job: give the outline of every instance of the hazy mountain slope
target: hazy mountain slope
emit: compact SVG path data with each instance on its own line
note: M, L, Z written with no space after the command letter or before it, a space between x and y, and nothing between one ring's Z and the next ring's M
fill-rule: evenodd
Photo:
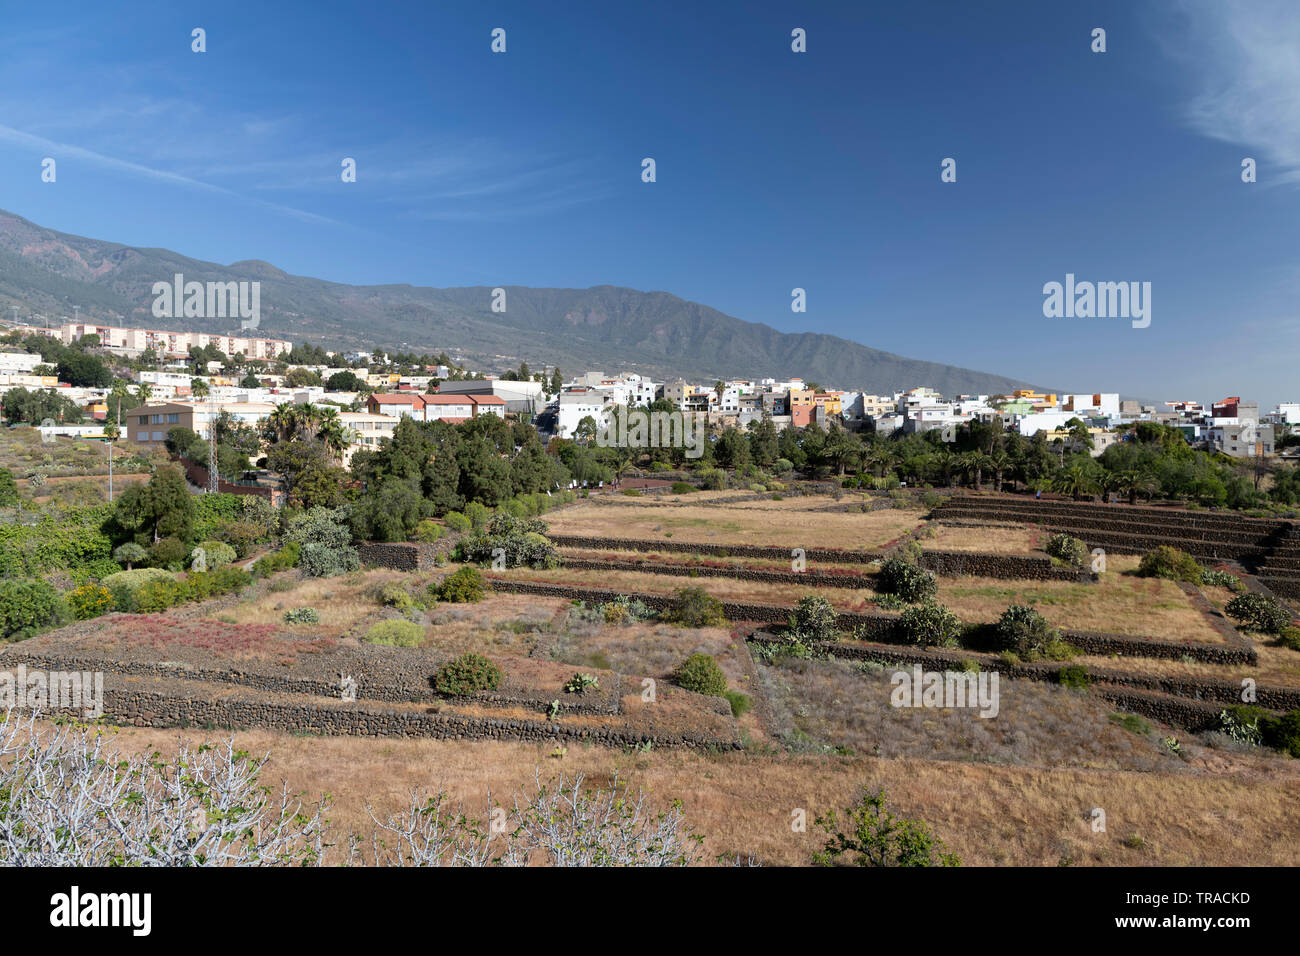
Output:
M226 331L239 324L228 320L158 320L151 315L152 284L182 273L187 281L261 281L261 334L336 347L396 347L435 352L445 349L482 366L504 368L524 359L534 366L558 365L567 372L591 369L644 371L657 377L801 377L824 384L884 393L923 383L949 394L1006 392L1025 383L1010 378L898 356L834 336L813 333L787 334L663 292L644 292L611 286L577 289L506 287L506 312L492 313L490 287L437 289L407 285L353 286L288 274L263 261L247 260L226 266L192 259L168 250L130 247L47 229L0 210L0 314L12 319L11 306L18 306L20 319L35 311L53 322L72 316L74 304L89 319L127 325Z

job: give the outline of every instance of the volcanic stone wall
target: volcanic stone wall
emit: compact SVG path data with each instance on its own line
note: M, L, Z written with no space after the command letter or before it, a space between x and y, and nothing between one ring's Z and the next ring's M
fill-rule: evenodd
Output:
M968 551L925 550L919 560L922 566L942 576L970 575L1002 579L1086 581L1096 579L1091 573L1058 567L1045 555L1009 555ZM556 546L574 549L634 552L662 552L695 554L726 558L755 558L786 562L792 560L791 549L749 545L730 546L588 536L550 535ZM886 552L825 549L805 549L805 560L844 564L849 563L867 564L884 559ZM810 576L816 572L791 573L778 577L754 576L739 573L755 569L708 569L700 567L692 569L702 576L729 576L783 583L804 583L814 587ZM591 559L565 558L565 566L599 570L610 567L613 562L596 562ZM857 587L862 584L833 582L814 586ZM673 566L657 565L654 573L681 574L675 570L659 570ZM763 574L781 574L767 570Z
M742 743L734 737L695 731L650 734L616 722L598 726L567 725L561 722L512 718L491 718L417 711L383 710L362 705L319 700L299 702L258 700L253 698L199 693L190 685L169 693L157 690L105 688L105 716L125 725L163 727L189 726L231 728L262 727L292 733L313 733L325 735L421 737L461 740L582 741L617 747L649 744L659 748L741 749Z
M433 543L392 543L370 542L360 544L357 548L362 565L411 572L427 572L437 567L436 558L438 554L444 554L450 549L452 542L447 539Z
M740 557L768 559L787 562L792 559L792 549L788 548L748 545L718 545L684 542L556 534L549 534L549 538L556 546L580 549L646 552L664 552L697 554L721 557ZM880 559L882 552L826 549L805 549L805 559L839 563L869 563Z
M977 659L982 669L1001 673L1012 679L1054 681L1058 672L1069 662L1050 662L1009 664L997 657L984 656L975 658L956 649L856 645L837 643L819 643L813 648L834 658L867 661L872 660L903 666L918 664L928 670L959 670L968 660ZM1167 694L1215 705L1219 708L1241 703L1242 684L1230 681L1180 677L1163 677L1138 674L1106 668L1089 666L1085 668L1096 682L1112 686ZM1256 686L1256 704L1269 709L1287 711L1300 709L1300 689ZM749 641L754 644L780 644L781 639L757 633Z
M1098 580L1096 575L1091 572L1055 566L1048 556L994 554L978 552L923 550L920 559L921 566L941 576L960 576L964 575L1002 579L1051 581L1056 580L1078 582Z
M1214 664L1256 664L1258 655L1243 638L1236 644L1182 643L1096 632L1063 630L1063 637L1069 643L1088 654L1111 654L1177 660L1185 657ZM491 577L492 587L497 590L569 598L593 605L605 603L626 592ZM863 637L887 643L903 643L904 639L898 628L898 616L876 613L838 612L836 625L841 631L856 632ZM722 601L724 612L729 619L772 624L785 624L790 616L791 607ZM671 607L675 598L671 596L634 592L629 595L656 609L664 610Z

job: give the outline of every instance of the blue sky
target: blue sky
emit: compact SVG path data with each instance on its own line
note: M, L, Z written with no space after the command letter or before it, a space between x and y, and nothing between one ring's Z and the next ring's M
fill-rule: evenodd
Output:
M352 283L572 286L611 284L666 291L787 331L826 331L901 354L998 372L1069 390L1116 391L1152 398L1299 400L1300 267L1300 8L1291 0L1114 2L690 3L186 3L5 4L0 64L0 206L55 229L223 262L259 258L292 272ZM1071 272L1081 280L1152 282L1152 325L1139 330L1123 319L1045 319L1042 286ZM42 157L58 159L57 183L40 182ZM957 159L957 183L940 183L940 160ZM357 159L357 183L340 182L341 158ZM791 288L807 289L808 312L791 313ZM1244 156L1258 160L1258 183L1241 183ZM207 53L190 52L191 28L207 30ZM808 53L790 52L792 28L807 30ZM1090 52L1092 28L1107 29L1107 53ZM507 30L507 53L489 51L492 28ZM641 159L656 159L658 182L641 183Z

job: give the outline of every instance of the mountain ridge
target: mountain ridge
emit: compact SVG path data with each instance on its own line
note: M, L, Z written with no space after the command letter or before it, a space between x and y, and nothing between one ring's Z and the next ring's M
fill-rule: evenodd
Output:
M499 371L525 360L534 366L558 366L570 373L582 370L635 371L667 379L755 378L796 376L830 386L886 393L926 384L947 395L1005 393L1028 384L1019 379L887 353L840 336L814 332L786 333L662 291L642 291L608 284L581 289L504 286L506 311L492 312L492 286L439 288L403 283L356 286L288 273L261 259L245 259L226 265L193 259L168 249L132 246L59 232L0 209L0 310L42 313L60 321L79 305L84 320L127 326L229 332L239 323L220 319L156 319L151 312L153 283L182 273L187 281L261 281L261 316L256 334L346 349L382 348L435 353L444 350L477 366Z

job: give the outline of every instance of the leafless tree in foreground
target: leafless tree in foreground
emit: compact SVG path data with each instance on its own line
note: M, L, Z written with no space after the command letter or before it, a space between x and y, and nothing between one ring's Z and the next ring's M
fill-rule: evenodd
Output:
M320 863L323 853L324 803L308 809L284 785L278 792L257 783L269 755L257 760L234 748L233 739L217 746L192 746L181 740L175 758L165 759L156 750L129 757L118 754L98 728L74 724L40 727L35 713L24 716L9 711L0 725L0 866L233 866Z
M326 800L308 807L284 785L277 791L258 782L270 754L256 759L236 749L232 738L218 745L179 743L174 758L152 750L136 756L121 756L101 728L69 722L52 725L10 710L0 721L0 866L210 866L317 865L328 861ZM440 795L412 794L409 809L381 819L368 807L374 826L367 853L358 834L349 834L336 862L352 864L427 866L683 866L701 862L703 838L686 825L679 802L655 813L643 791L630 792L617 778L606 788L585 788L583 775L544 782L539 768L531 786L504 806L487 797L487 813L480 819Z
M515 795L509 808L489 803L485 820L470 816L463 807L448 808L445 792L432 796L413 794L409 810L381 821L370 811L376 826L371 853L376 864L427 866L460 865L637 866L685 866L701 861L703 838L686 826L680 803L674 802L669 809L651 812L645 792L625 793L616 777L607 789L585 789L581 773L570 779L562 774L554 782L544 782L539 769L528 792Z

